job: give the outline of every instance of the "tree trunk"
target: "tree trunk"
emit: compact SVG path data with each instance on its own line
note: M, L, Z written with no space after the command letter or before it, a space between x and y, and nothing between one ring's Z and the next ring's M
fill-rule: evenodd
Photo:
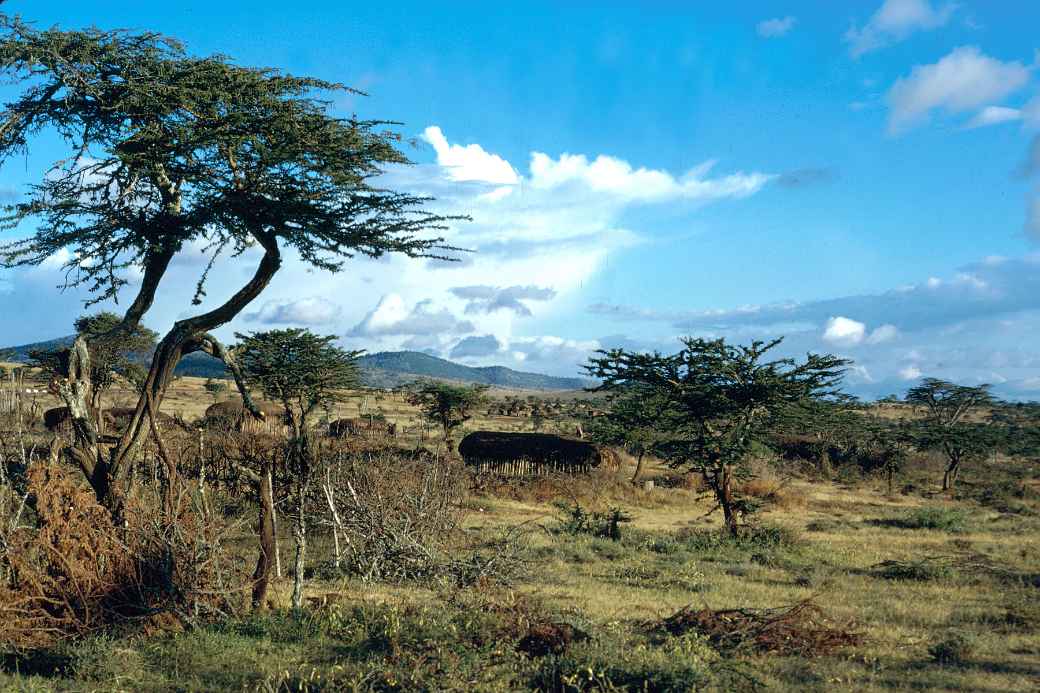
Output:
M717 499L723 511L725 527L733 537L738 535L738 528L737 517L733 506L732 485L732 469L730 465L722 465L720 476L717 481L716 488Z
M295 549L294 576L292 598L292 608L296 611L302 610L306 546L305 492L305 488L301 485L294 530L296 544Z
M960 460L955 460L950 462L944 473L942 490L945 492L953 489L956 481L958 471L959 471Z
M642 470L645 453L641 451L638 455L636 464L636 468L630 483L637 483Z
M257 565L253 575L252 606L255 610L264 608L275 554L274 508L272 503L273 495L271 487L271 462L266 462L259 476L258 493L259 517L258 530L260 549Z

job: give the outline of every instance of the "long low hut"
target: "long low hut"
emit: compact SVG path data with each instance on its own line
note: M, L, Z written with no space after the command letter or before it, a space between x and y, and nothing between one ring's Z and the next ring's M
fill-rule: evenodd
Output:
M478 431L466 436L459 445L459 453L468 465L483 471L520 476L560 473L587 473L596 468L618 469L620 458L614 450L584 440L545 433Z

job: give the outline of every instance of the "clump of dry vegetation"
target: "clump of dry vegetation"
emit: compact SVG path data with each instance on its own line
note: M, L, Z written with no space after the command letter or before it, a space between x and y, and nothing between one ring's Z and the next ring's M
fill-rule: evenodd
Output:
M654 629L676 636L694 632L704 635L715 649L730 651L744 651L785 656L813 657L832 654L843 649L860 645L864 642L864 635L856 623L834 623L813 600L805 600L791 607L771 609L733 609L715 610L705 607L698 609L685 607L654 625Z

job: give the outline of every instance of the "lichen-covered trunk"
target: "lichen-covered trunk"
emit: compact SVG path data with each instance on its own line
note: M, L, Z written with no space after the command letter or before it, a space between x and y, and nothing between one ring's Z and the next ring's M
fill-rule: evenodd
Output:
M275 536L271 465L268 460L260 473L257 489L259 512L258 524L259 546L259 554L257 564L253 576L253 584L251 600L253 609L262 609L265 605L275 553Z
M295 544L294 576L292 598L292 608L297 611L302 610L306 547L306 521L304 505L304 500L301 494L298 505L294 528Z

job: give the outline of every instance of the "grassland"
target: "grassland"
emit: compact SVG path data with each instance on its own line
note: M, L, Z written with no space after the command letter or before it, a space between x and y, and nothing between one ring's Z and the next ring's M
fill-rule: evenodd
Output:
M463 589L439 582L378 583L343 577L312 579L307 586L310 608L301 616L288 612L288 579L276 584L274 611L191 629L154 633L133 628L32 653L7 653L0 684L4 690L496 690L528 687L549 690L642 690L636 682L646 679L649 690L750 690L762 687L782 691L885 690L1034 691L1040 683L1040 514L1036 498L1024 490L1013 514L967 498L950 499L918 493L888 497L869 479L846 484L799 481L786 484L777 504L756 519L762 529L738 541L722 538L708 502L691 490L660 488L646 491L609 479L504 486L469 496L461 540L470 542L504 527L527 526L526 572L509 585L485 585ZM660 639L651 625L686 605L716 609L781 607L812 599L832 621L864 636L860 645L822 656L782 656L717 650L697 636ZM554 532L560 523L551 501L563 498L597 507L622 506L634 517L619 540ZM517 651L517 643L530 623L545 620L568 623L591 637L559 655L531 659ZM1023 489L1035 487L1035 468L1022 466L1018 475ZM320 539L311 553L317 563L324 554ZM985 476L975 469L965 488Z

